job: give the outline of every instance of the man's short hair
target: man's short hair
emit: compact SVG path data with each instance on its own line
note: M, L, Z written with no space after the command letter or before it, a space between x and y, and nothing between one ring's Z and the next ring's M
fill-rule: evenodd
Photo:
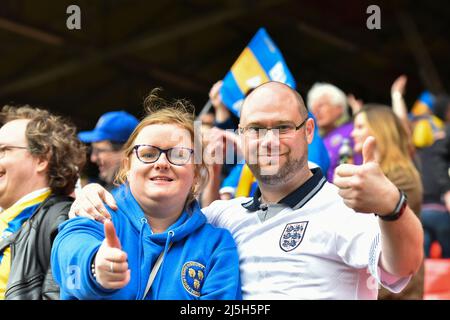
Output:
M290 86L282 82L274 81L269 81L264 83L263 83L256 87L252 88L246 92L245 99L243 104L242 107L248 98L255 90L265 86L273 84L277 84L281 86L286 88L291 91L297 101L297 107L298 105L300 115L306 117L308 116L308 111L302 97L301 96L297 91ZM241 108L241 112L242 114L242 110Z
M76 127L67 120L59 116L54 115L45 110L26 105L20 107L4 106L0 113L0 124L3 125L8 122L20 119L27 119L31 121L27 124L25 133L30 153L35 157L41 157L49 160L47 175L49 186L53 193L59 195L68 195L73 192L80 171L84 165L86 160L85 146L77 139L76 132Z

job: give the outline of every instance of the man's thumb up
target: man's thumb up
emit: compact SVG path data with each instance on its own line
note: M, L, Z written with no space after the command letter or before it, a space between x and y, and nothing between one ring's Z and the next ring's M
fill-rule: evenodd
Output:
M376 141L374 137L372 136L368 136L370 137L367 137L363 145L362 152L363 160L363 164L365 164L371 162L377 162L376 159L375 153L376 149Z
M114 225L111 220L106 220L104 224L105 239L107 244L109 247L121 249L121 246L120 241L116 233L116 231Z

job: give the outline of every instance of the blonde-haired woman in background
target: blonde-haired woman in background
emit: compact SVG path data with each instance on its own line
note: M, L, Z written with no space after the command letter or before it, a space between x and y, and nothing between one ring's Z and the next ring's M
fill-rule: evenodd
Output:
M368 136L373 136L376 140L376 153L377 159L384 173L397 187L405 192L408 198L409 205L418 217L421 211L422 195L423 191L420 176L413 162L411 155L411 142L405 129L399 118L395 115L391 108L387 106L375 104L368 104L363 106L361 110L354 115L354 128L351 135L354 140L354 152L362 152L363 143ZM422 265L421 269L412 279L408 286L400 294L394 294L382 289L379 292L379 299L423 299L423 285L424 270Z

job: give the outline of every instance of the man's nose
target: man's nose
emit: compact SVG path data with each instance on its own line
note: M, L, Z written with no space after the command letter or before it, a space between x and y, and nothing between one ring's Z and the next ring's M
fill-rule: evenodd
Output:
M279 130L277 129L268 129L264 132L266 133L261 137L261 141L260 145L263 147L267 147L272 149L279 146L280 143L279 138Z
M97 163L98 159L98 157L97 153L93 152L92 152L90 156L90 158L91 162L96 163Z

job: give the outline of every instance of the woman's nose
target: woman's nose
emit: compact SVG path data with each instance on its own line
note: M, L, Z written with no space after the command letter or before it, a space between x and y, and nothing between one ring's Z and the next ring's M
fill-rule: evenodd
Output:
M166 169L170 166L170 162L168 161L167 156L165 153L161 153L161 154L158 160L154 163L155 167L155 168L162 169Z

